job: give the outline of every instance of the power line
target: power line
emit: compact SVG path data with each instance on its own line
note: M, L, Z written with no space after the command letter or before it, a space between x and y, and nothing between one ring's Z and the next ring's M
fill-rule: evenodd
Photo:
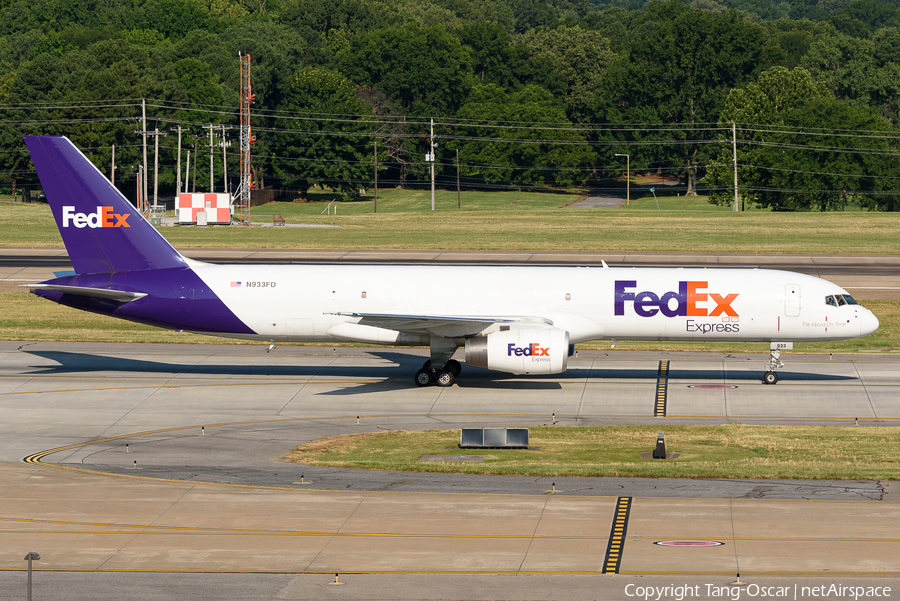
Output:
M738 166L742 168L746 167L771 171L777 171L803 174L818 175L841 177L856 177L876 179L900 179L900 176L889 176L862 174L855 174L833 173L796 170L772 167L742 164Z
M820 152L829 152L849 154L875 155L890 156L900 156L900 152L896 151L884 151L835 147L816 146L810 145L791 144L770 142L747 141L741 140L739 142L747 145L805 150Z

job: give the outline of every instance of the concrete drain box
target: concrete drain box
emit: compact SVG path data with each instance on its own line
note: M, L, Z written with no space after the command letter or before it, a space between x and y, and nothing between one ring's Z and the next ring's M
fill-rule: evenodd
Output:
M461 431L460 448L529 448L529 430L525 428L463 428Z

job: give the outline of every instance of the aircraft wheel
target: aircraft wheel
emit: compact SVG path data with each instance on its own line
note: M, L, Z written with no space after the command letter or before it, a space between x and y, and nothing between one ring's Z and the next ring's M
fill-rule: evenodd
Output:
M421 369L416 372L414 378L415 382L418 386L422 387L431 385L434 381L434 376L433 372L429 369Z
M778 376L776 372L772 371L769 371L764 374L763 379L763 383L770 385L776 384L778 380Z
M458 377L460 375L462 367L458 361L451 359L446 364L444 369L450 371L454 377Z
M435 373L435 382L438 386L443 387L450 387L455 382L455 378L452 372L447 370L440 370Z
M424 362L421 369L430 370L432 369L431 361L430 359Z

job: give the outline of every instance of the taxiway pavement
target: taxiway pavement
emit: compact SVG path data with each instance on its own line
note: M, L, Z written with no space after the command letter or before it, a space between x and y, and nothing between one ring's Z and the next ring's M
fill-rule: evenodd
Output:
M329 598L322 588L336 571L364 586L342 598L434 598L424 592L444 578L460 579L438 599L626 599L625 584L674 580L727 585L737 571L754 583L773 578L784 587L806 579L891 581L900 574L900 485L893 482L689 481L625 479L537 479L319 470L281 460L296 445L325 435L382 429L544 425L556 417L558 425L649 423L769 423L880 427L900 424L900 369L892 356L788 356L776 387L759 382L766 356L678 353L582 352L564 375L522 378L468 367L453 388L415 388L410 378L425 358L424 350L281 347L268 354L263 346L100 344L2 342L0 350L0 536L0 586L21 580L24 553L39 551L41 570L72 570L80 587L103 582L108 569L144 592L131 598L150 598L176 581L201 595L248 570L224 598L245 598L251 582L270 592L255 598ZM666 417L654 417L659 361L670 361ZM668 540L701 540L715 545L670 547L656 544ZM142 572L182 574L144 586ZM186 572L231 573L220 581ZM563 574L584 579L560 590ZM395 588L376 583L375 575L394 579ZM489 577L505 588L479 588ZM47 580L65 586L64 571ZM47 588L45 599L62 593Z

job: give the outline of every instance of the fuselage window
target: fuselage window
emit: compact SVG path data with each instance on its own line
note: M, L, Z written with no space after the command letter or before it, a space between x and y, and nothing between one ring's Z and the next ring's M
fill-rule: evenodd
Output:
M837 306L837 303L834 296L826 296L826 300L825 301L827 306Z

